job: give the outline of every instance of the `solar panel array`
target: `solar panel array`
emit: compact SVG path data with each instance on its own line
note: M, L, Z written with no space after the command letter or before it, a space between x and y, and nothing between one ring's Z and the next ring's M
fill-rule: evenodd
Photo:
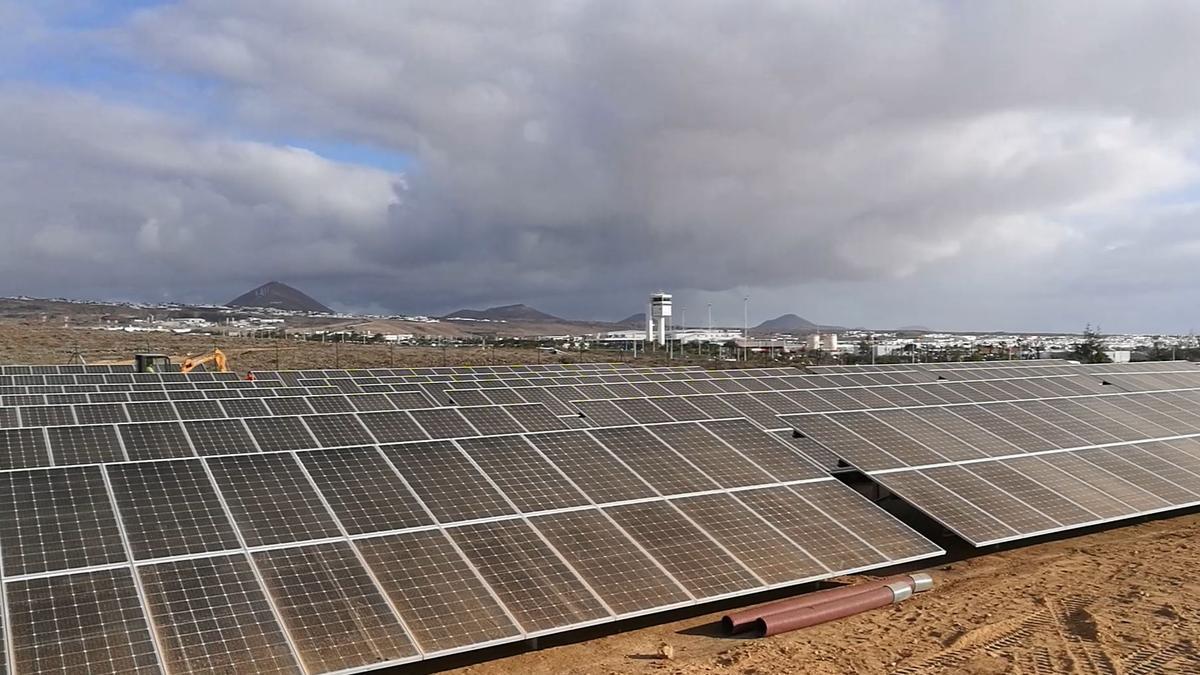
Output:
M376 668L936 555L943 551L738 414L680 422L681 408L664 402L670 421L614 424L557 414L537 400L470 406L435 405L428 391L395 391L408 382L371 380L430 377L436 374L338 376L335 370L312 380L340 383L338 395L116 402L100 411L93 402L3 408L12 424L0 431L0 583L5 661L10 672L328 672ZM623 378L675 381L679 372L628 370ZM783 373L759 373L721 379L783 379Z
M975 545L981 546L1200 504L1200 390L1179 391L1124 393L999 403L975 403L888 410L836 412L788 417L796 429Z

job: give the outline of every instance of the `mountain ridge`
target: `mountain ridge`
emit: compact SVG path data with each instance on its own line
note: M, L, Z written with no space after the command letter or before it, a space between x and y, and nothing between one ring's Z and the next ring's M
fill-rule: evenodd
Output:
M551 322L566 322L566 320L546 313L524 304L507 305L492 307L483 310L469 309L461 309L445 315L443 319L465 319L489 321L528 321Z
M278 281L270 281L249 291L226 303L227 307L251 307L332 314L333 310L298 289Z

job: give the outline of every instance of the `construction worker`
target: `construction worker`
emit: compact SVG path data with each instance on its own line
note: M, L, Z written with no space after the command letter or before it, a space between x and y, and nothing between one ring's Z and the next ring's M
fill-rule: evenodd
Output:
M248 372L245 379L248 381L255 381L256 377L252 371L248 371Z

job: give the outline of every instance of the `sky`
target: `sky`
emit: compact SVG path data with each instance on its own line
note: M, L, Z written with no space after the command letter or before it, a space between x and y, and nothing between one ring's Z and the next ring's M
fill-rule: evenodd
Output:
M668 290L692 323L740 324L746 297L752 324L790 311L820 323L879 328L916 325L948 330L1080 331L1087 322L1107 332L1186 333L1200 325L1200 3L1087 1L624 0L564 1L328 0L0 0L0 281L0 294L222 303L270 279L292 284L337 309L436 315L462 308L523 302L564 317L615 320L643 310L650 291Z

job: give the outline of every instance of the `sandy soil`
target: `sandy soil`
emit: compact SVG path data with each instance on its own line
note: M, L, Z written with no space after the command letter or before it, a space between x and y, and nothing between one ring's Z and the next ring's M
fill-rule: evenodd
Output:
M1200 673L1200 515L1192 514L979 555L929 569L938 583L934 589L893 608L878 610L830 624L763 639L725 637L715 625L721 612L505 657L455 670L463 675L648 673L689 675L707 673L754 675L801 673L817 675L893 673L899 675L947 674L951 675L1054 674L1147 675L1151 673ZM654 658L663 643L674 647L673 661Z
M117 362L130 359L137 352L159 352L178 357L205 353L217 347L226 353L234 370L345 368L457 366L562 362L630 362L639 365L681 365L691 362L712 366L746 366L740 363L720 363L694 358L668 361L662 352L631 360L627 352L599 350L553 354L531 348L516 349L470 346L442 349L430 347L389 346L381 344L325 343L293 340L261 339L162 333L132 333L75 328L50 327L41 324L9 321L0 324L0 364L44 364L67 363L74 351L81 352L88 363ZM749 366L786 365L755 362Z

